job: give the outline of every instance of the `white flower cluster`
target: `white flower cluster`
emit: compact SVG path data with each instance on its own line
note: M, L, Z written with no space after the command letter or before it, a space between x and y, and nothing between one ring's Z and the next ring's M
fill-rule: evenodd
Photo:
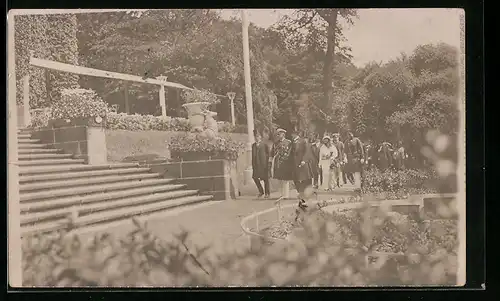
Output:
M107 104L92 90L78 88L80 89L63 89L61 92L61 99L55 102L52 108L52 116L56 119L71 119L78 118L95 117L99 116L104 117L108 110Z

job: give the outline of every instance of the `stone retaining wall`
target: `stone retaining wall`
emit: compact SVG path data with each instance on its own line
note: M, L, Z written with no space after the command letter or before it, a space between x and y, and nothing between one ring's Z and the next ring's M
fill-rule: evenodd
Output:
M238 178L235 161L221 159L196 160L171 162L140 162L142 166L150 168L152 172L159 173L165 178L172 178L176 179L176 183L182 184L186 184L188 189L195 189L200 191L200 194L212 195L215 200L230 200L235 199L239 194Z
M86 125L82 122L71 122L67 123L53 123L48 127L32 130L32 139L40 139L42 143L46 144L52 148L61 149L66 153L73 154L75 159L84 159L87 164L94 165L107 163L107 155L106 142L104 128L101 126L96 126Z

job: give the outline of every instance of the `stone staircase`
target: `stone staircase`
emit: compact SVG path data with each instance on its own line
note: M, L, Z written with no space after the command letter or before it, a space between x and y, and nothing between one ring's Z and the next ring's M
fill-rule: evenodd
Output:
M136 216L156 213L179 207L193 206L212 199L212 196L200 195L197 190L189 190L183 185L175 183L175 179L165 179L159 174L151 172L149 168L140 167L138 163L128 163L97 165L86 165L83 159L74 159L71 154L66 154L61 150L49 148L38 140L32 139L28 129L18 129L18 136L20 204L21 210L21 227L23 235L36 232L48 232L64 228L70 219L75 227L80 228L99 226Z

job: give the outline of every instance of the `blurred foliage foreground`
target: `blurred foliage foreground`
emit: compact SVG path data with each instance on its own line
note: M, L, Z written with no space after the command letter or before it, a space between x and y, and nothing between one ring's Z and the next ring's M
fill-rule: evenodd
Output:
M340 286L389 285L452 285L456 284L458 238L456 220L422 220L367 207L361 209L335 213L326 213L321 210L309 210L285 243L263 244L259 247L208 256L208 249L188 248L188 233L182 233L176 236L176 241L169 242L160 240L149 232L146 225L134 220L137 229L120 239L107 234L100 234L85 242L76 235L63 231L49 235L40 235L24 238L23 251L24 286L76 287L89 286L224 286ZM384 256L384 252L390 252L391 256Z
M408 216L385 211L381 208L367 206L343 212L326 213L318 208L311 208L303 214L297 225L283 224L278 226L288 237L283 243L261 244L256 248L248 248L216 254L211 248L190 248L189 233L181 233L172 241L163 241L151 234L146 225L133 219L136 229L123 238L114 237L108 234L100 234L87 241L68 230L23 238L23 286L74 287L103 286L121 287L168 286L289 286L448 285L456 285L458 239L457 220L424 218L418 214ZM436 170L445 184L456 176L455 168L444 150L455 146L438 134L427 135L430 146L422 149L435 162Z

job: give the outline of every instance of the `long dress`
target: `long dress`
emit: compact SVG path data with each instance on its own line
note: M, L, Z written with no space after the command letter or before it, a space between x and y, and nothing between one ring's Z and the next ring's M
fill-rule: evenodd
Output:
M331 161L338 157L338 152L336 147L332 143L329 147L323 144L320 148L320 152L319 156L320 160L320 165L322 170L323 176L323 182L321 188L326 190L327 189L333 189L333 177L332 172L330 169Z

